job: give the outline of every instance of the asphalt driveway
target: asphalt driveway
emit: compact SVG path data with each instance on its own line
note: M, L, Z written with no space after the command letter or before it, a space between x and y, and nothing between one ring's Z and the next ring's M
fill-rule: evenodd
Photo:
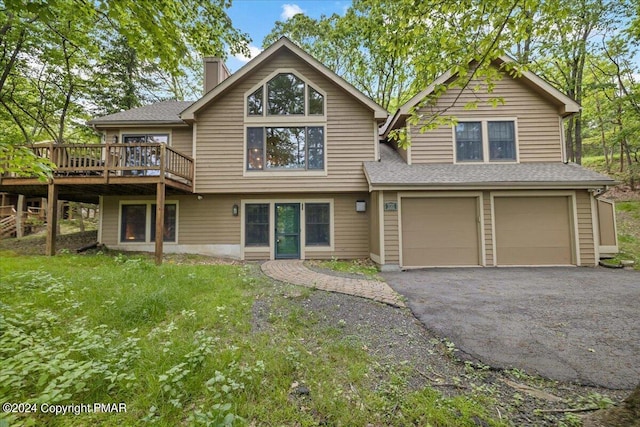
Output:
M465 355L496 368L517 368L549 378L617 389L631 389L640 383L640 272L599 268L552 268L492 268L432 269L382 273L388 284L408 299L408 305L415 315L427 328L448 339Z

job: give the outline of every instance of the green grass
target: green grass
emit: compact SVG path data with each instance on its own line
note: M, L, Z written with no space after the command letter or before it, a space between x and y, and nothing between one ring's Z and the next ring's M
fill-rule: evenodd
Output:
M604 155L595 156L583 157L581 162L582 166L600 173L607 175L616 180L623 183L630 183L631 173L634 174L636 182L637 183L640 171L638 163L634 163L631 171L626 163L622 172L620 172L620 160L618 155L614 155L610 160L611 164L609 173L607 170Z
M151 423L162 426L189 425L426 425L443 426L504 425L488 415L486 398L473 394L448 399L432 389L412 390L407 386L411 370L380 364L355 336L342 336L339 326L322 326L315 314L292 303L292 299L304 297L309 290L274 284L261 277L256 266L165 264L157 268L146 257L95 255L89 256L63 255L54 257L20 256L4 250L0 258L0 401L60 404L126 403L126 413L82 413L78 415L24 414L0 414L0 425L140 425ZM267 319L261 319L260 327L255 326L252 308L255 301L269 301Z
M341 272L355 274L359 274L371 279L378 279L378 269L372 261L368 260L344 260L333 259L325 261L314 261L319 267Z
M618 239L620 253L615 257L614 262L622 260L634 260L635 264L634 268L640 271L640 201L627 201L623 202L616 202Z

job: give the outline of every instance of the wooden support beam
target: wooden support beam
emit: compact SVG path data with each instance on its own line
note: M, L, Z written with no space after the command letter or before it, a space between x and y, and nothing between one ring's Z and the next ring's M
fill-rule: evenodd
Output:
M156 265L162 265L163 251L164 225L165 199L165 186L164 182L157 183L156 198L156 216L155 231L156 229L155 238L155 259Z
M48 186L47 213L47 226L46 247L46 251L45 255L54 256L56 252L56 234L58 218L57 216L58 188L53 182L50 182Z
M24 223L25 215L24 217L25 207L25 196L21 194L18 197L16 209L16 237L21 239L24 235Z

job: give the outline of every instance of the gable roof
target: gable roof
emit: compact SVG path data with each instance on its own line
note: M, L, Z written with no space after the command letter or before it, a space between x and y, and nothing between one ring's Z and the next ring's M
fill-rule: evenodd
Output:
M194 101L162 101L156 103L112 114L93 119L87 122L90 125L102 126L123 125L141 125L186 124L179 116L180 112L191 105Z
M346 81L285 37L281 37L278 41L274 43L250 61L239 70L226 79L190 106L184 110L180 116L184 121L191 121L195 120L195 114L204 108L217 97L249 74L261 64L277 52L283 49L286 49L293 53L331 81L350 94L362 104L370 109L374 112L374 117L379 121L383 121L387 119L388 115L387 111Z
M572 99L558 90L534 73L529 71L523 71L520 76L516 77L506 74L506 77L516 79L522 82L548 100L559 107L560 114L564 117L580 111L580 105ZM432 94L436 87L446 83L455 76L450 69L431 83L428 87L413 97L399 108L381 131L386 136L388 131L397 127L398 123L407 118L411 113L412 109L416 107L423 99ZM509 56L503 55L492 61L500 68L506 63L512 63L516 61Z
M380 144L381 162L364 162L364 170L371 190L409 187L432 188L457 188L464 187L487 188L539 187L550 188L595 188L616 184L615 180L572 163L530 163L508 164L495 163L479 164L419 164L409 165L405 163L394 149L387 144Z

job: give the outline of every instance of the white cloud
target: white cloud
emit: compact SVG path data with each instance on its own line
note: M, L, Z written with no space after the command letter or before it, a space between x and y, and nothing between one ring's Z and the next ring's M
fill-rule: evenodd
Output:
M282 7L282 12L280 16L282 20L287 20L293 17L294 15L299 14L304 14L304 10L299 6L295 4L283 4Z
M245 63L256 56L262 52L262 49L259 48L253 45L249 45L249 49L250 55L249 57L246 56L241 54L237 54L233 56L233 57L242 62Z

